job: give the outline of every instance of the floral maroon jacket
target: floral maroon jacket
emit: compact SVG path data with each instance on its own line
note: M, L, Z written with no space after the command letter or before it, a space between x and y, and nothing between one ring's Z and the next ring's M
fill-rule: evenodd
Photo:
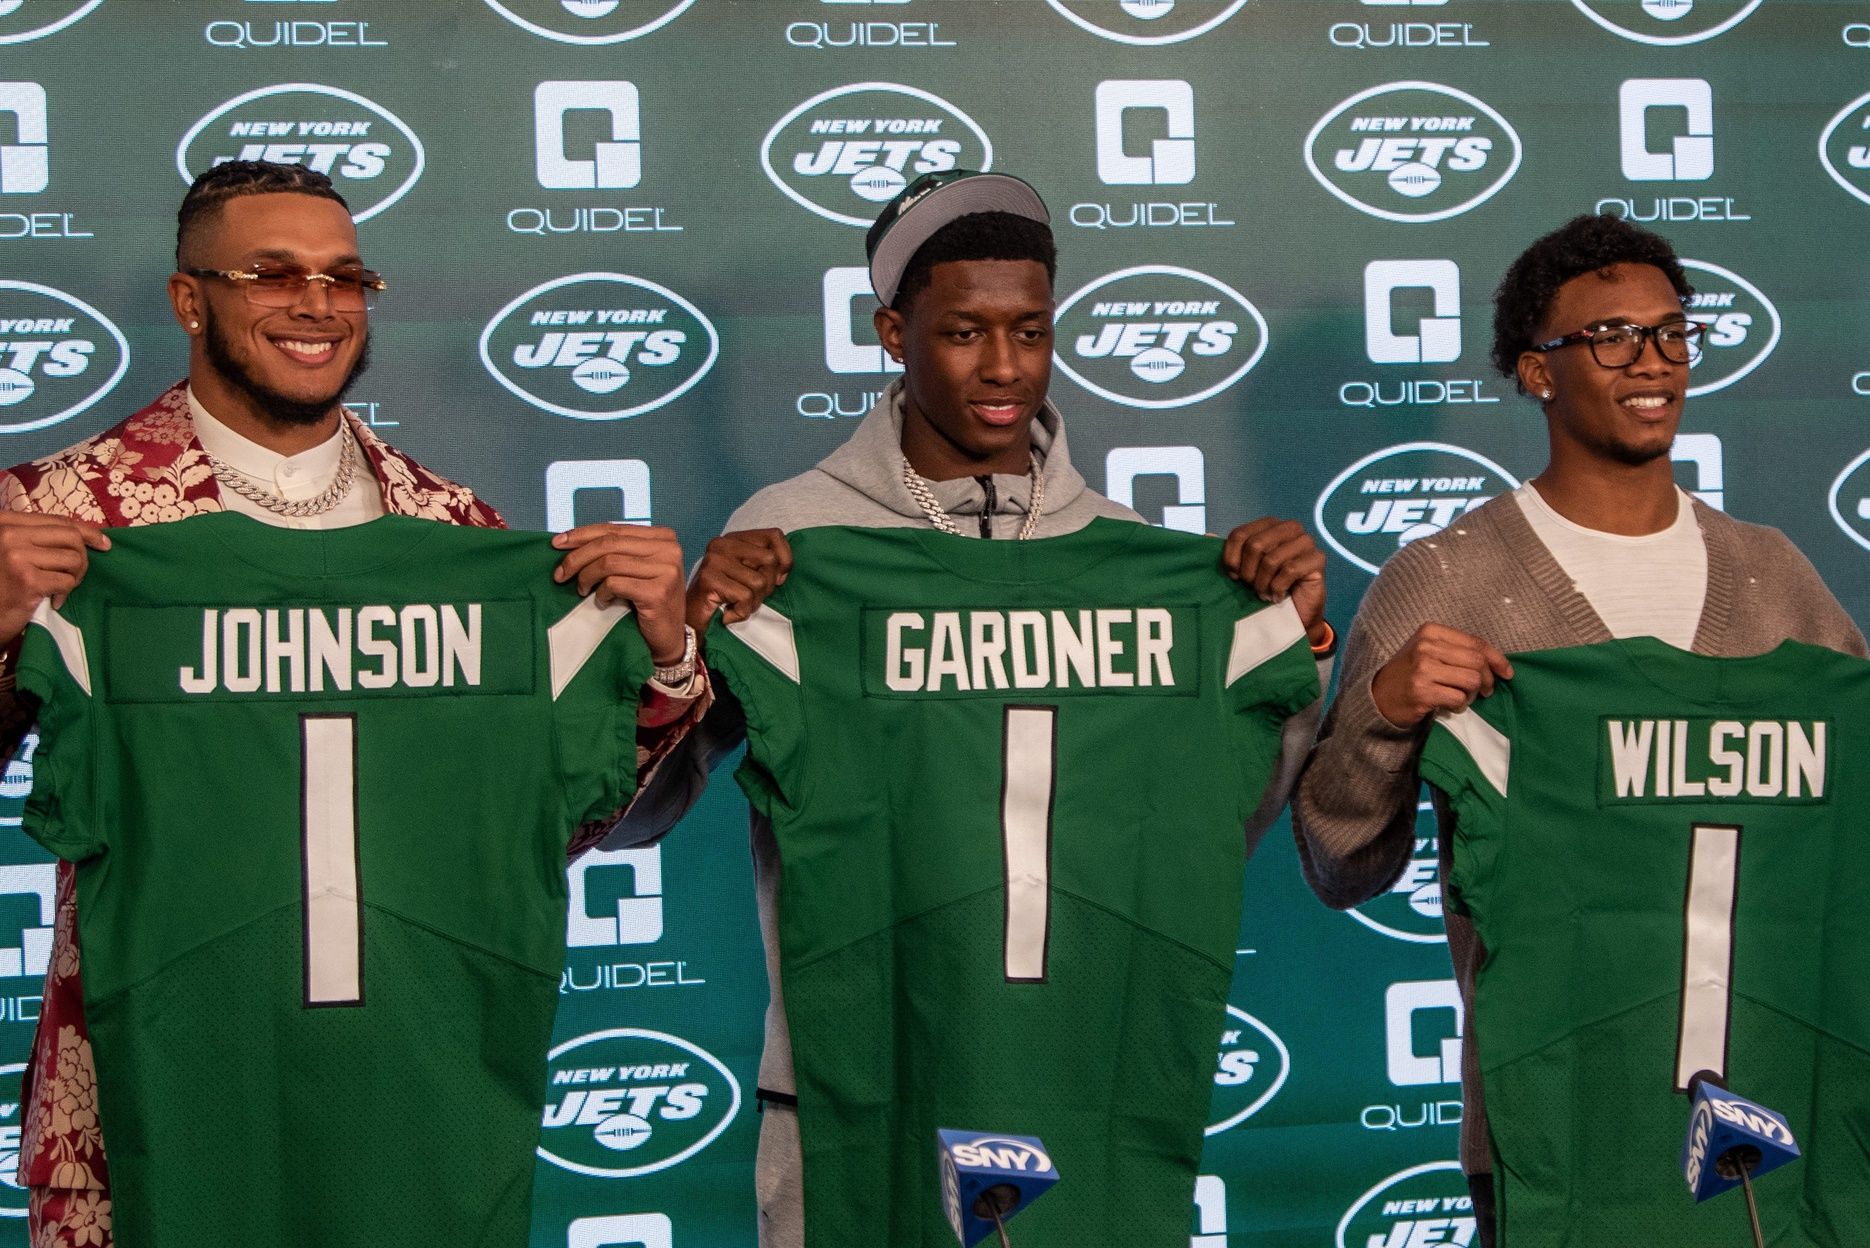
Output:
M0 509L70 516L104 526L138 526L223 510L220 488L194 430L183 381L121 423L68 449L0 473ZM99 1191L109 1186L97 1109L94 1065L83 1012L72 868L58 863L57 911L51 960L23 1095L23 1137L18 1159L22 1186ZM433 473L381 441L366 424L346 410L345 418L365 453L388 513L478 527L505 527L500 515L470 490ZM637 763L640 782L701 717L711 699L704 687L699 697L678 699L647 690L639 709ZM12 756L30 727L32 715L10 693L0 694L0 759ZM574 854L595 843L607 823L582 830L571 846Z

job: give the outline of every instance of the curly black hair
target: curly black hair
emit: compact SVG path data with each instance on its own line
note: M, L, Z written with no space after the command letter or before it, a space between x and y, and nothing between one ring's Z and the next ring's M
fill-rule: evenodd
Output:
M1053 234L1048 225L1011 212L992 211L962 215L935 232L914 252L903 271L892 307L906 313L914 297L929 286L934 265L952 261L997 260L1032 260L1045 266L1049 287L1056 279L1057 252Z
M1561 286L1576 277L1625 263L1652 265L1662 271L1685 302L1693 293L1671 244L1665 239L1611 214L1577 216L1533 243L1510 266L1495 294L1492 360L1498 371L1518 385L1517 361L1531 345Z
M250 195L277 193L296 193L334 200L348 211L348 205L326 174L298 164L261 161L232 160L210 167L194 179L177 212L176 267L184 268L183 255L213 221L228 200Z

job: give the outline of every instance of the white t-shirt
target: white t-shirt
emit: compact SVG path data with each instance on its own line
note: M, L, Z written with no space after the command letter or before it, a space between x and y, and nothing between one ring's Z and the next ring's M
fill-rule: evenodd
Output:
M352 489L336 506L316 516L285 516L265 508L222 484L221 493L225 508L275 526L311 530L335 529L368 522L385 514L381 493L371 472L369 460L343 420L331 438L290 458L248 439L211 415L189 388L188 401L197 436L204 450L266 490L294 503L322 494L336 479L343 440L351 440L356 466Z
M1678 513L1673 523L1657 533L1635 536L1612 534L1582 527L1556 512L1529 481L1513 493L1531 527L1615 637L1651 636L1684 650L1691 647L1701 615L1707 589L1707 552L1688 494L1678 489Z

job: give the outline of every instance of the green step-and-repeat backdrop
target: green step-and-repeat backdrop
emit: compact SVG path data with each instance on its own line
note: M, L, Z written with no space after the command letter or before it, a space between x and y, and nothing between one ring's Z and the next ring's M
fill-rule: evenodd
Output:
M190 176L221 158L300 161L330 173L355 208L367 260L390 278L356 405L393 443L476 488L522 527L618 518L674 525L692 558L753 489L806 468L843 440L891 376L871 327L861 228L917 173L957 166L1015 171L1053 207L1061 254L1056 399L1090 483L1171 527L1219 532L1266 512L1304 518L1331 552L1332 618L1342 628L1386 555L1539 470L1545 445L1539 412L1487 367L1492 287L1524 244L1577 212L1612 211L1664 231L1685 256L1708 337L1676 455L1681 482L1718 508L1786 529L1860 621L1870 620L1870 260L1870 3L1766 0L0 0L0 463L42 455L120 419L184 372L185 348L164 300L176 204ZM1412 866L1389 894L1345 915L1310 898L1283 822L1251 863L1232 1004L1217 1045L1209 1145L1189 1224L1192 1247L1434 1248L1473 1242L1456 1152L1463 1018L1443 948L1432 823L1425 817ZM694 815L660 846L588 855L572 867L567 963L539 1154L533 1244L539 1248L732 1248L753 1243L754 1082L765 996L741 800L724 770ZM24 1059L50 943L53 867L22 835L1 828L0 1064ZM24 1244L24 1193L0 1186L0 1243ZM24 758L0 782L11 825L31 777ZM0 1099L0 1174L18 1140L18 1104Z

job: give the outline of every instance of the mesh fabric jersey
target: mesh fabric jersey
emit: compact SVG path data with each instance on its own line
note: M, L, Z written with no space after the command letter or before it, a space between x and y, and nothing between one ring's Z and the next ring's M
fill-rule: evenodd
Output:
M1756 1184L1766 1241L1778 1248L1841 1248L1864 1243L1870 1205L1870 839L1864 832L1870 801L1870 662L1791 641L1760 657L1716 660L1641 638L1512 656L1515 676L1463 714L1438 721L1423 755L1422 775L1450 795L1457 818L1448 904L1466 908L1488 953L1477 978L1470 1042L1478 1043L1505 1242L1511 1248L1693 1248L1748 1239L1741 1195L1692 1204L1680 1164L1690 1102L1680 1091L1703 1069L1786 1116L1805 1155Z
M545 1066L565 929L564 852L575 826L621 807L634 780L634 694L652 666L635 624L550 581L559 557L544 535L465 528L394 516L336 531L290 531L223 514L119 532L59 612L43 607L27 633L19 684L44 701L28 830L51 850L76 862L86 1007L99 1071L98 1112L110 1157L117 1241L140 1248L204 1248L256 1244L325 1248L427 1244L515 1246L524 1243Z
M797 1075L807 1242L812 1248L931 1247L954 1240L943 1215L935 1137L938 1127L1040 1137L1062 1179L1014 1225L1013 1241L1032 1248L1184 1242L1238 932L1246 818L1259 800L1276 756L1282 720L1319 696L1315 665L1291 604L1269 607L1218 570L1221 542L1103 519L1070 536L1027 542L970 540L926 530L812 529L791 535L795 563L786 582L749 621L712 631L710 655L745 704L750 749L739 780L774 826L782 859L779 916L783 989Z

